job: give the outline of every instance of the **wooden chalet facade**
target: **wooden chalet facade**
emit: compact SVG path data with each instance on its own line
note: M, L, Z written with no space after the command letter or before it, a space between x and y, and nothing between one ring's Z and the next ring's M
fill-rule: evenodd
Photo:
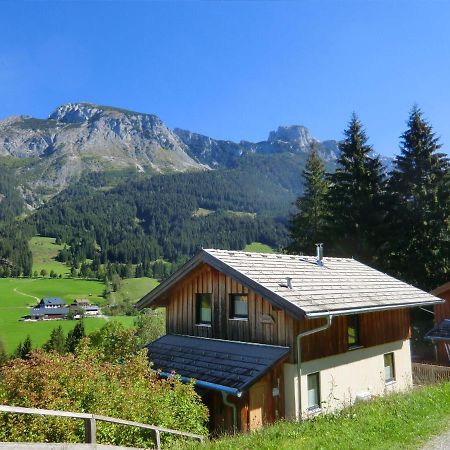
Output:
M149 345L149 357L166 377L172 370L187 378L195 378L203 398L210 410L211 431L229 430L234 427L243 431L252 430L280 418L300 418L326 410L336 409L356 400L382 394L387 390L401 390L411 386L410 335L410 307L438 303L439 299L350 259L336 258L320 258L286 255L274 255L216 250L202 250L199 254L141 300L136 307L166 307L166 335ZM279 357L267 362L267 367L250 376L242 370L248 362L244 356L266 350L270 352L278 351ZM230 390L234 374L245 383L245 389ZM223 353L209 351L207 346L215 342L225 343ZM177 345L164 345L169 338ZM229 367L227 361L242 361ZM227 349L226 342L233 343L233 349Z

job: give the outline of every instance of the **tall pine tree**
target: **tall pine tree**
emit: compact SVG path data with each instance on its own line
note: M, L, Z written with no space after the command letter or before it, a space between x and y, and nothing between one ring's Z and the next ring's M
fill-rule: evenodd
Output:
M401 153L396 159L389 183L389 210L388 221L390 232L389 244L386 259L389 272L423 289L430 289L446 282L450 273L450 244L449 221L450 205L449 182L449 161L444 154L439 152L441 145L431 126L423 117L423 112L414 105L407 123L407 129L401 137L400 147Z
M330 217L326 244L332 254L344 257L354 257L364 262L377 265L376 253L379 244L378 240L379 232L384 216L383 195L385 183L382 165L378 157L372 155L372 148L368 143L368 138L358 117L354 113L347 128L344 132L345 139L339 143L340 155L338 159L338 166L334 174L330 175L331 184L328 197L328 205Z
M314 244L318 242L323 242L325 237L324 230L327 216L326 199L329 184L326 178L325 170L323 162L318 154L316 146L312 143L310 153L303 173L304 183L304 194L297 199L295 204L298 210L291 220L291 236L292 242L288 249L291 253L309 254L313 254L314 250Z

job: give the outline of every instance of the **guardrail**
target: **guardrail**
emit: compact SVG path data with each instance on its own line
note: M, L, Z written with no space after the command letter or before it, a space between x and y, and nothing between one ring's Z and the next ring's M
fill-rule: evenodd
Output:
M85 426L85 443L96 444L96 422L99 421L151 430L155 431L156 449L161 450L161 433L167 433L197 440L203 443L204 437L196 434L169 429L141 423L93 414L61 411L20 407L4 405L0 405L0 413L27 414L46 416L64 417L84 420Z

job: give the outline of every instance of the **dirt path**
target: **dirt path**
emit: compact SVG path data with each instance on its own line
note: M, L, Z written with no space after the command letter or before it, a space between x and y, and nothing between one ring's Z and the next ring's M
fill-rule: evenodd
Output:
M20 291L16 288L14 288L13 291L19 294L20 295L21 295L32 298L38 301L39 303L40 299L38 297L24 293Z
M434 438L421 448L421 450L449 450L450 448L450 430L443 434L438 436Z

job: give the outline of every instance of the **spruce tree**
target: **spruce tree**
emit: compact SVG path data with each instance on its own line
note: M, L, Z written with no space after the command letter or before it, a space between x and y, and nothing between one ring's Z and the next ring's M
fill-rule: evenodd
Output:
M450 270L450 248L449 219L450 205L449 182L449 161L445 154L439 152L441 145L430 124L424 119L422 111L414 105L407 123L407 129L401 137L400 147L401 153L396 159L389 183L389 214L388 219L390 238L386 254L388 269L395 275L423 289L430 289L448 281Z
M304 254L313 254L315 243L322 242L325 237L324 230L327 216L326 199L329 184L326 178L324 164L318 154L316 145L312 143L310 153L303 173L304 183L304 193L296 201L295 205L298 211L291 219L291 235L292 243L288 248L288 252Z
M75 325L74 329L69 332L66 341L66 350L69 352L74 353L76 349L82 338L86 337L84 325L82 321L81 321Z
M25 359L29 359L32 348L32 344L30 336L27 336L23 343L21 341L19 344L14 354L16 358Z
M330 252L336 256L345 257L354 257L359 260L377 266L376 252L379 244L378 239L384 216L383 193L385 185L385 178L381 162L378 157L372 155L372 148L368 143L368 138L358 117L353 113L347 129L344 131L345 139L339 143L340 155L337 162L338 166L334 174L330 175L331 183L328 198L328 206L330 214L326 245Z
M47 351L54 351L60 354L64 354L66 349L64 332L60 325L52 330L49 340L44 344L43 348Z

